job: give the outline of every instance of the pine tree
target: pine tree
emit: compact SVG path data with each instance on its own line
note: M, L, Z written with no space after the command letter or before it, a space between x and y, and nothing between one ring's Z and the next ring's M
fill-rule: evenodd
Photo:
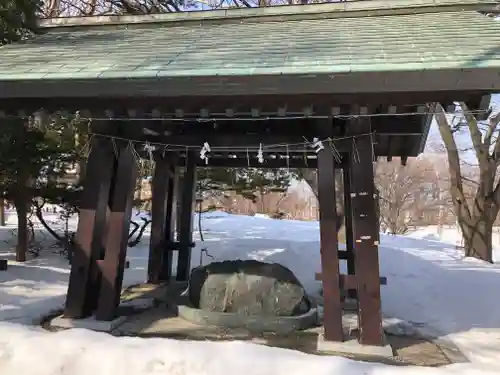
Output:
M240 168L200 168L198 171L198 194L206 197L208 195L219 195L225 192L232 191L241 196L254 202L272 192L284 192L290 187L292 180L297 178L297 171L284 168L276 169Z
M66 122L50 121L44 126L33 119L7 118L2 124L2 131L0 135L0 199L4 199L14 204L18 218L18 241L16 255L16 261L25 261L29 243L28 224L28 214L34 198L59 197L66 189L60 178L64 175L69 166L76 162L77 156L72 142L68 142L63 131L68 127Z
M18 41L37 31L37 14L42 4L42 0L2 0L0 3L0 45Z

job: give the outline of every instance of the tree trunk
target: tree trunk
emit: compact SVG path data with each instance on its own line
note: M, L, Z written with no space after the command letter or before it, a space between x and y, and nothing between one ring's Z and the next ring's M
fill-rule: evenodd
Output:
M310 186L311 190L316 198L318 197L318 188L317 175L316 170L312 169L299 169L299 176ZM343 177L341 170L337 169L335 172L336 189L337 205L337 210L340 214L344 212L344 202L343 198L344 194Z
M464 116L467 122L472 144L478 161L480 174L478 184L473 203L469 205L464 189L459 153L450 124L441 105L436 105L435 111L438 127L447 151L448 165L450 176L450 194L453 200L453 204L459 225L462 231L466 256L477 258L492 263L492 226L497 216L500 199L500 185L494 185L496 170L499 163L498 157L499 141L494 144L494 152L490 156L489 151L492 145L491 140L500 118L490 118L488 129L483 137L476 119L471 115L464 112ZM465 103L460 103L461 108L465 111L467 110Z
M259 188L259 195L261 207L261 210L260 210L262 214L266 214L266 206L264 200L264 189L261 185Z
M318 190L317 177L316 170L310 169L300 169L299 171L300 177L306 181L307 182L316 198L318 197Z
M16 261L21 262L25 262L27 258L28 247L29 243L28 236L28 202L30 202L29 195L28 184L30 180L29 171L27 167L28 161L24 158L25 154L22 154L16 183L16 190L14 193L14 203L16 210L18 221L18 238L16 250ZM26 144L26 133L28 124L24 123L19 129L18 141L21 146Z
M473 257L488 262L493 263L492 254L492 244L493 222L485 221L483 217L477 218L472 218L472 220L459 216L458 221L463 234L465 253L466 257Z
M46 231L54 237L57 241L61 242L64 240L60 235L59 237L58 233L53 230L44 219L43 214L42 208L37 206L35 209L35 214L37 218L40 222Z
M5 201L2 199L0 199L0 226L6 226L6 220L5 205Z
M21 194L24 192L19 191L20 197L15 201L15 205L18 221L18 239L16 249L16 261L21 262L25 262L27 258L28 244L28 221L27 217L28 211L27 202L24 198L25 194Z
M77 164L77 169L76 174L77 172L77 180L80 185L82 185L86 175L86 172L87 160L79 160Z
M394 235L396 235L398 232L398 227L397 222L393 220L389 220L389 226L388 224L389 230L389 234Z

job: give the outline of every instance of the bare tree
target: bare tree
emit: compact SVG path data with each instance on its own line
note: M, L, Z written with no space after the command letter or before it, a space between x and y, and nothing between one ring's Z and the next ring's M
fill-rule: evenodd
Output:
M336 169L335 174L335 181L336 179L335 189L337 201L337 213L344 213L344 193L343 174L341 169ZM317 169L299 169L298 173L299 177L307 183L311 189L315 197L318 198L318 190Z
M225 8L266 7L280 5L292 5L325 2L321 0L45 0L42 15L49 18L56 17L81 16L93 16L115 14L145 14L160 13L179 12L193 10L209 10ZM341 2L346 0L331 0L327 2Z
M411 225L416 225L426 211L436 208L441 197L437 192L437 175L431 162L425 159L417 159L409 160L406 166L402 165L396 158L393 162L381 161L377 162L375 181L379 193L380 205L380 216L381 226L383 230L387 230L390 234L403 234L407 232Z
M488 120L483 123L477 120L475 116L469 112L465 103L459 103L463 114L459 116L447 116L441 104L436 104L436 120L446 151L450 176L450 193L454 209L463 237L466 256L475 257L492 263L492 231L494 223L499 211L500 195L500 186L497 176L497 172L500 161L500 144L497 140L500 120L500 113L490 116ZM476 182L465 175L461 157L466 153L457 147L456 135L468 133L479 171ZM472 199L468 199L467 192L473 185L475 190ZM468 130L466 132L460 131L464 129Z

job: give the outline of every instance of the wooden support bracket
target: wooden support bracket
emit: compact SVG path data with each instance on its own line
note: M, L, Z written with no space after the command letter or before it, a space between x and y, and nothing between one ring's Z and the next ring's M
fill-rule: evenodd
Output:
M340 288L343 290L357 290L358 288L358 279L356 275L345 275L341 274L340 276L339 274L339 280ZM380 285L387 285L387 277L380 277ZM322 274L320 273L316 273L315 276L315 280L318 281L322 281Z
M193 248L196 246L195 242L182 243L178 241L170 241L172 242L168 242L165 246L167 250L174 251L189 248Z

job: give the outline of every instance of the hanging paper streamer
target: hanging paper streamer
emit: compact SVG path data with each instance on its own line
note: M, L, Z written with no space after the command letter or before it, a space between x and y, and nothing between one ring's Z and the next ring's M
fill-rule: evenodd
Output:
M263 162L264 164L264 159L263 155L262 144L261 145L260 143L259 148L257 155L258 162L262 164Z
M144 151L148 153L149 158L152 163L154 159L153 157L153 153L156 149L156 146L152 145L148 143L147 142L144 146Z
M208 142L205 142L200 152L200 158L203 160L205 160L205 163L208 164L208 155L207 155L211 150L210 146Z
M335 146L335 141L344 140L350 140L352 143L352 156L354 162L359 162L359 152L356 145L357 138L369 136L373 147L374 143L374 133L369 133L359 134L350 136L320 139L316 136L310 141L304 136L302 137L305 142L289 144L279 143L265 146L261 143L257 145L249 146L211 146L208 142L204 142L203 145L198 146L178 144L167 144L158 142L142 141L96 133L90 133L86 144L82 150L82 154L88 157L91 151L91 145L93 137L103 138L111 140L115 154L117 153L115 141L124 142L128 142L136 154L138 161L140 158L138 151L140 146L151 161L154 161L154 151L165 157L167 152L176 153L182 153L183 150L186 155L191 151L200 150L200 157L208 166L208 159L212 156L211 151L229 153L226 155L221 155L223 161L224 157L233 159L238 158L236 153L246 152L248 168L251 164L251 154L257 152L257 159L260 164L265 163L264 152L264 147L266 148L267 158L276 159L276 155L270 150L285 147L287 155L281 159L287 159L286 166L289 169L291 160L289 147L306 146L300 150L304 153L304 162L306 166L310 150L314 151L316 154L325 149L324 142L329 142L329 151L330 149L337 163L342 160L340 152Z
M313 147L316 154L320 151L324 149L324 146L322 141L315 137L313 140L312 147Z

